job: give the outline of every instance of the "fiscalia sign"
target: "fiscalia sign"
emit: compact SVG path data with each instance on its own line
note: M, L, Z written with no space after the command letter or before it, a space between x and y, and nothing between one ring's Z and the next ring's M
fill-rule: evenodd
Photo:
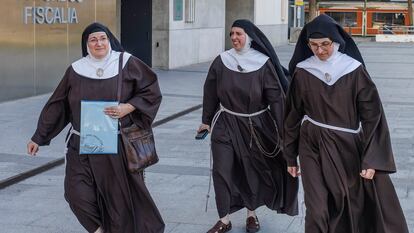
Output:
M74 24L79 23L77 12L75 7L60 7L38 6L26 6L23 10L23 15L24 23L27 24L31 23L32 24ZM84 0L44 0L44 2L65 2L80 3Z

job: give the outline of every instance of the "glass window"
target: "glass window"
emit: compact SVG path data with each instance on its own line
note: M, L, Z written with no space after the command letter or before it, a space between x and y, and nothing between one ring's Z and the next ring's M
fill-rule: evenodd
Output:
M176 21L182 21L183 19L183 0L174 0L173 5L173 20Z
M373 27L377 27L385 25L386 26L392 26L405 25L405 17L403 13L373 13L372 16Z
M357 27L357 13L355 12L324 12L331 17L335 20L343 27Z

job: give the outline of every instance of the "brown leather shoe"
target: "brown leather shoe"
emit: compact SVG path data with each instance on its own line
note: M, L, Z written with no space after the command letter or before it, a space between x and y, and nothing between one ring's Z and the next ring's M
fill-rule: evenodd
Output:
M232 225L230 221L227 225L225 224L220 220L206 233L224 233L230 231L232 229Z
M260 229L259 221L258 220L257 216L255 217L251 216L246 219L246 232L249 233L254 233L259 231Z

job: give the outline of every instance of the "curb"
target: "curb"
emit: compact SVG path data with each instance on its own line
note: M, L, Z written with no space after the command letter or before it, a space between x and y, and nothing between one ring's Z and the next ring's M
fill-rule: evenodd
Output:
M60 158L56 159L47 163L32 169L21 173L11 177L4 179L0 181L0 190L24 180L49 170L60 165L64 164L65 160L65 156ZM202 108L202 104L201 104L194 106L164 118L154 122L152 126L152 127L156 127L166 123L180 117Z

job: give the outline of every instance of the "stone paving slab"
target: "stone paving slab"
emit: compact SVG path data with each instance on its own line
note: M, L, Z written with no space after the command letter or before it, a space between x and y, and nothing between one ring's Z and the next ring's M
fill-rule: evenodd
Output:
M213 189L210 198L208 211L204 213L205 197L208 188L209 174L209 140L194 141L195 131L201 121L201 109L154 128L160 162L149 169L146 174L147 185L165 220L167 233L203 233L217 221ZM414 149L414 66L414 44L380 43L358 42L369 72L377 86L382 99L390 130L398 172L391 175L393 181L410 229L414 233ZM50 233L85 232L72 214L63 197L64 166L60 166L11 186L0 191L0 233L19 232L39 232ZM201 103L202 87L209 62L172 71L156 70L160 78L160 85L164 95L164 100L158 117L163 117L187 106ZM0 104L0 108L5 111L0 111L0 131L4 132L0 137L0 153L11 155L18 154L23 156L28 133L32 134L42 103L47 98L42 96L25 99L27 104L6 103ZM299 216L291 217L277 214L264 208L258 210L263 233L303 233L303 205L301 205ZM232 214L231 219L234 227L232 233L244 233L245 210ZM281 46L276 49L283 65L287 65L293 50L293 46ZM50 149L42 148L42 153L37 159L47 157L55 151L61 151L63 142L58 139L53 142ZM300 203L303 199L303 192L300 188Z
M14 154L0 154L0 181L5 180L18 174L20 174L37 167L41 166L50 162L54 161L54 159L49 157L45 157L35 158L27 156L23 156Z
M37 168L41 166L64 156L64 139L69 128L69 126L65 129L52 141L50 146L41 147L37 157L33 158L26 155L26 144L34 132L39 115L42 108L51 94L47 94L18 100L0 103L0 133L0 154L0 172L0 183L6 180ZM157 121L165 118L201 103L202 97L201 91L203 81L206 74L201 71L189 72L156 70L159 77L160 87L163 94L163 99L158 113L155 120Z

